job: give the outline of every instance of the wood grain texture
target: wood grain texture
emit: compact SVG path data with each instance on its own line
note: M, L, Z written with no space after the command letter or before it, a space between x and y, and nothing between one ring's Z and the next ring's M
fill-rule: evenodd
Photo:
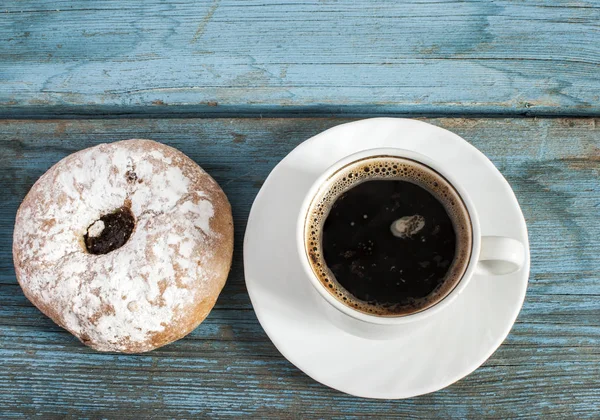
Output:
M371 401L345 395L314 382L280 356L256 320L245 288L242 267L242 239L249 208L259 188L273 166L303 140L346 119L208 119L0 121L0 183L3 192L0 204L0 415L17 418L70 416L94 418L233 417L249 415L261 418L395 418L486 418L551 417L596 418L600 415L600 186L600 121L596 119L432 119L428 121L458 133L489 156L513 186L527 220L530 234L532 263L530 283L524 307L508 339L485 364L468 377L439 392L403 401ZM231 275L216 307L204 323L186 338L151 353L138 356L94 353L44 316L26 300L16 282L10 252L13 221L18 204L34 181L57 160L72 152L94 144L135 137L152 138L177 147L201 164L223 187L232 204L236 228L236 250Z
M398 2L380 0L279 2L272 0L148 1L110 0L92 4L83 0L5 0L0 7L0 113L6 116L121 113L162 114L203 113L223 115L275 112L303 112L363 115L377 113L440 114L528 114L597 115L600 111L600 0L541 0L447 1L413 0Z

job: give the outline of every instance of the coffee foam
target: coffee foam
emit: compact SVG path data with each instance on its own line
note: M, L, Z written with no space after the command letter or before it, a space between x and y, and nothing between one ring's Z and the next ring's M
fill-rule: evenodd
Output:
M390 317L406 315L424 310L434 305L448 295L460 281L469 263L472 247L472 232L471 221L465 205L458 193L445 178L427 166L409 159L390 156L379 156L367 158L351 163L340 169L325 181L311 202L305 221L304 235L306 252L314 274L331 295L350 308L369 314ZM429 191L443 206L452 222L456 237L456 255L445 276L445 280L426 297L412 300L407 304L384 305L363 301L350 294L336 279L324 260L322 248L322 229L332 206L340 195L361 183L374 180L399 180L413 183Z

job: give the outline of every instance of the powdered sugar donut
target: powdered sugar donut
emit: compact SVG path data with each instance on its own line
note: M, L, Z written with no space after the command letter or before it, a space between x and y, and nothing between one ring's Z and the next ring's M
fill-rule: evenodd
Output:
M63 159L46 172L32 187L17 212L13 246L13 256L18 280L27 298L44 313L87 345L101 351L140 352L151 350L183 337L195 328L210 312L224 284L230 268L233 245L233 224L229 202L218 184L188 157L175 149L150 140L127 140L85 149Z

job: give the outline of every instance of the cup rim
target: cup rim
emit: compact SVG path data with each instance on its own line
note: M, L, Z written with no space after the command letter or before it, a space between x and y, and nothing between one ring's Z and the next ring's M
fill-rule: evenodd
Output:
M479 256L481 240L480 226L476 211L471 199L463 187L447 172L443 169L443 165L420 153L400 148L372 148L348 155L330 166L319 176L309 189L301 205L296 228L296 235L297 247L302 266L312 285L325 301L344 314L360 321L381 325L398 325L426 318L438 312L452 303L466 287L473 277ZM330 294L314 273L309 263L306 251L304 236L306 217L310 205L324 182L339 170L348 165L363 159L378 156L386 156L410 159L429 167L445 178L454 188L463 201L471 220L472 238L472 245L469 263L458 283L445 297L430 307L415 313L393 317L387 316L379 316L362 312L345 305Z

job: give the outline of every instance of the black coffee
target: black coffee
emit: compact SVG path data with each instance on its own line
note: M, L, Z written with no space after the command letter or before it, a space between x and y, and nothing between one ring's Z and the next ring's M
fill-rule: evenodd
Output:
M389 305L406 304L413 300L426 297L443 282L455 255L456 237L452 223L442 204L428 191L408 181L392 180L365 181L337 197L324 224L322 232L322 246L325 262L334 275L338 283L357 299L379 305ZM406 222L403 229L396 229L394 235L391 225L403 217Z
M470 221L458 194L440 175L418 163L398 158L376 158L350 165L334 178L332 185L313 204L308 221L311 225L307 247L315 273L337 298L348 305L369 313L392 316L412 313L430 306L443 298L458 283L467 264L471 246Z

